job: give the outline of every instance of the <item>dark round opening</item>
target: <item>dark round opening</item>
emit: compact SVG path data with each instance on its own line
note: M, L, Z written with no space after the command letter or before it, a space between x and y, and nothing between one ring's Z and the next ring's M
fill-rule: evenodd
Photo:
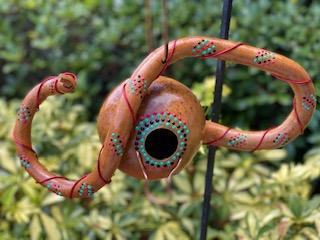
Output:
M176 134L169 130L164 128L160 128L162 129L157 129L149 133L147 137L146 138L145 144L145 148L148 154L152 157L156 159L161 160L169 157L176 151L178 143L178 140Z

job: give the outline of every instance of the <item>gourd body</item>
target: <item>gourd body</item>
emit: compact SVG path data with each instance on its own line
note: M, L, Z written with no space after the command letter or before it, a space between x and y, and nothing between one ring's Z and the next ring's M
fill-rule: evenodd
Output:
M137 120L132 132L127 132L130 136L126 149L124 149L124 155L120 164L119 169L129 175L139 179L144 178L142 167L144 168L149 179L158 179L167 177L174 168L176 168L175 173L179 172L193 157L199 149L203 135L205 120L204 114L202 108L194 95L186 86L175 80L166 77L160 76L148 89L144 97L137 116ZM108 132L109 128L111 122L118 122L114 118L116 111L130 111L129 106L125 109L118 109L118 102L122 94L122 84L114 89L105 100L100 111L97 124L100 140L103 142ZM121 140L119 138L113 147L117 147ZM133 90L131 94L135 94Z

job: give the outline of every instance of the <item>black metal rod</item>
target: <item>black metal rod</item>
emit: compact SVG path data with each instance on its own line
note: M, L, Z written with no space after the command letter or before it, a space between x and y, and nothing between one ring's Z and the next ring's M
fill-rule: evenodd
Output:
M165 63L166 63L168 55L168 51L169 45L168 47L169 41L169 22L168 24L169 18L169 12L167 0L162 0L162 38L164 42L165 46L164 58L162 60L163 65Z
M205 179L205 187L203 204L202 211L201 223L200 236L200 240L206 240L207 232L207 228L210 211L210 204L213 184L212 182L216 151L216 147L212 146L209 146L208 159L207 163L207 167ZM211 105L211 120L218 123L221 110L222 91L225 69L225 62L218 60L216 70L216 82L214 91L213 95L214 97L214 101ZM223 5L221 21L220 34L220 38L224 39L228 39L229 34L229 30L232 8L232 0L224 0Z

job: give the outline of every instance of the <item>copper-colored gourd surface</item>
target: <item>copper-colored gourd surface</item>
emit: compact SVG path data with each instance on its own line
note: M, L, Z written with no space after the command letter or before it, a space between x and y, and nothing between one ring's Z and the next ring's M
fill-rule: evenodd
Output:
M138 112L137 118L141 120L154 117L153 124L161 121L160 125L150 129L150 133L160 129L167 129L177 137L178 144L177 149L182 151L186 149L182 156L181 162L179 168L175 173L177 173L190 161L198 150L203 136L203 132L205 121L204 114L198 101L189 89L179 82L172 79L161 76L152 83L143 99L142 103ZM101 141L106 137L108 131L110 122L117 121L114 116L114 111L116 111L118 100L121 96L122 83L107 97L100 111L98 121L98 130ZM119 169L131 176L141 179L144 178L142 170L137 157L137 152L135 143L137 137L138 131L132 131L125 151L126 153L122 159ZM174 158L178 161L172 161L169 166L163 164L168 161L168 158L162 159L153 158L154 166L147 164L142 155L143 165L147 173L149 179L157 179L167 177L170 173L177 165L180 159ZM192 131L181 139L177 132L184 131L182 125L178 126L180 121ZM170 123L161 119L164 114L175 116ZM159 138L156 144L160 144L161 138L166 136L160 134ZM145 144L148 136L147 133L143 139ZM149 147L157 148L157 145L153 145ZM174 121L175 117L178 121ZM149 126L153 126L148 122ZM144 128L147 125L143 124ZM125 111L129 111L127 108Z
M316 107L315 89L307 72L298 64L292 60L278 54L241 43L219 39L199 36L185 38L173 41L168 44L168 57L163 64L164 45L151 53L136 69L131 76L112 92L105 101L101 109L98 120L98 129L102 146L97 158L97 163L90 173L77 180L70 180L54 174L46 169L38 160L37 153L32 149L31 132L32 120L40 105L48 96L52 95L72 92L76 86L76 78L74 74L66 73L50 77L33 88L24 99L19 110L14 132L14 138L21 163L29 174L38 182L57 194L69 197L90 197L103 186L111 181L111 177L118 168L124 172L136 178L155 179L169 177L179 172L192 158L202 143L215 145L243 151L253 151L261 149L269 149L282 147L302 133L309 122ZM257 68L270 74L270 81L280 80L289 84L294 93L293 110L285 120L278 126L262 131L245 131L206 121L200 105L190 90L177 81L161 76L169 65L186 57L192 57L200 59L215 58Z

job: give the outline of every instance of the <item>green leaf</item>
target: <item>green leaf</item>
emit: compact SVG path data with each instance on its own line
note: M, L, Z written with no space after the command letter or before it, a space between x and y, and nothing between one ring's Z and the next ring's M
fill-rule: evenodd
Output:
M15 203L14 198L16 193L18 189L18 186L10 186L9 188L5 190L2 196L1 201L5 207L8 206L10 206L14 201Z
M304 200L296 195L290 195L288 199L288 206L292 213L296 218L300 218L302 215L303 210L304 206Z
M248 212L245 217L245 219L246 229L248 233L251 238L255 239L258 234L259 223L257 218L255 214L251 212Z
M187 240L189 239L186 233L181 229L179 224L177 222L171 221L162 225L158 228L156 232L152 238L152 240L177 240L175 239L183 240Z
M60 240L61 238L60 232L56 222L55 222L53 218L52 218L46 214L45 213L41 213L40 216L45 230L46 234L48 240Z
M186 176L185 174L180 174L179 176L175 176L173 179L174 184L178 187L178 189L186 193L191 193L192 191L192 187L190 182Z
M258 232L257 239L259 239L261 237L266 233L272 230L277 226L278 220L279 219L274 219L269 222L265 224L260 228Z
M303 217L307 217L308 216L314 211L320 207L320 196L315 196L317 197L314 197L305 204L304 212L303 213Z
M31 235L31 240L38 240L41 233L41 225L39 219L40 218L36 215L34 215L32 219L31 223L29 227L30 237Z

